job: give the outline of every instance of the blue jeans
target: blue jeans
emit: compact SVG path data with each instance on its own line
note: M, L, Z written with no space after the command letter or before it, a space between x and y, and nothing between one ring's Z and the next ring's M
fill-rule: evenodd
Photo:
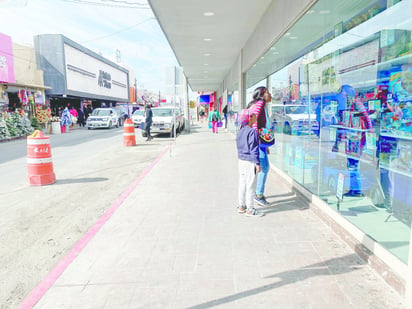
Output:
M256 191L256 195L263 195L268 172L269 170L269 161L267 153L267 148L265 147L259 147L259 156L261 168L261 172L259 172L257 179Z
M355 193L361 193L361 183L359 169L359 160L350 158L348 158L347 161L347 166L349 171L350 177L350 191L352 191Z
M392 207L392 201L394 193L393 178L392 172L386 169L382 168L380 168L380 179L382 188L384 195L384 201L385 207L391 209Z

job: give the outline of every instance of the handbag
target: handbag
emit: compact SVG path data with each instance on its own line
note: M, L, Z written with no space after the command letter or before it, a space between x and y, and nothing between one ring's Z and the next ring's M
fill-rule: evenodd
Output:
M219 121L217 125L218 127L222 127L223 125L222 121Z
M212 122L209 121L208 124L208 128L211 129L212 127Z
M218 121L218 119L215 113L213 112L212 116L212 120L213 122Z
M145 128L145 122L141 122L139 126L139 129L144 130Z
M269 147L275 144L275 138L274 133L272 129L268 127L269 123L269 118L267 114L266 108L264 108L266 119L266 127L263 127L258 130L259 137L260 143L260 147Z

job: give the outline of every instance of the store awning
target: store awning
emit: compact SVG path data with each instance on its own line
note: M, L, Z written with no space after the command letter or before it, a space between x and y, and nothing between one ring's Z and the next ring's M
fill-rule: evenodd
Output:
M0 84L2 84L8 86L20 88L27 88L42 89L46 90L47 89L52 89L52 87L42 85L32 84L26 84L16 83L0 82Z

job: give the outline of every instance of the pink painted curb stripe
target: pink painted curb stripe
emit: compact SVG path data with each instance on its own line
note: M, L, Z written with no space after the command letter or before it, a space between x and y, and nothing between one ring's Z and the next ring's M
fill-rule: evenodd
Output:
M93 238L100 229L110 218L114 213L122 204L125 200L136 187L153 168L161 159L165 155L172 145L171 144L154 160L132 184L121 194L111 206L99 219L93 226L75 245L68 253L46 276L30 293L23 301L20 305L20 309L28 309L33 308L60 276Z

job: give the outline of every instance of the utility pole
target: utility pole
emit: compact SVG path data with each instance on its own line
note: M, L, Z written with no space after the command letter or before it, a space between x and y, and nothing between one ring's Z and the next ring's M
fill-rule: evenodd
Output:
M135 99L137 105L137 80L135 77Z

